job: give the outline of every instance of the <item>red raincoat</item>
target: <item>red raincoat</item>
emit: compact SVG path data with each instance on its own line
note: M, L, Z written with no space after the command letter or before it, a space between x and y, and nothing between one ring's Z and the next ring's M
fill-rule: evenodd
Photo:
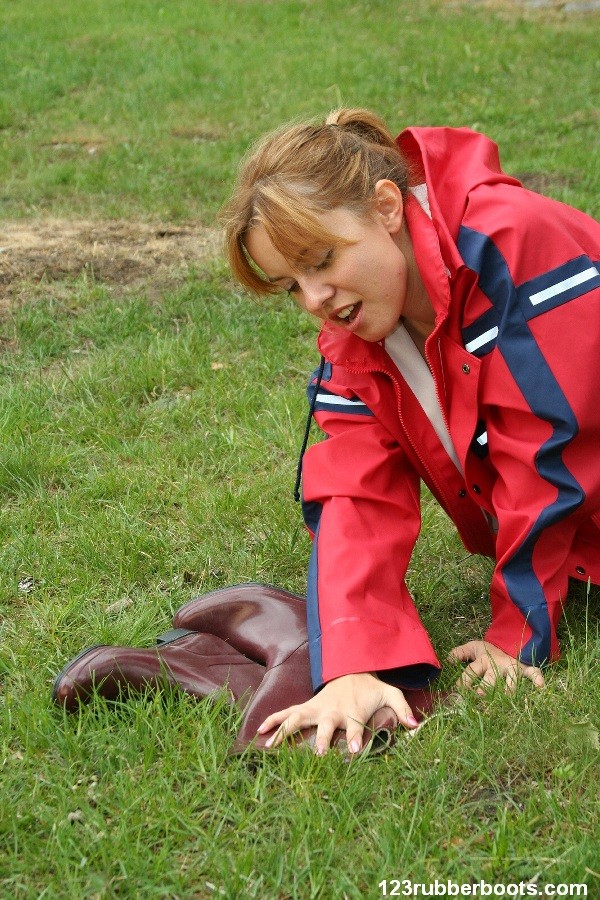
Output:
M426 186L417 189L406 202L405 213L418 267L436 313L435 327L426 344L426 358L464 476L451 461L416 398L382 345L368 342L327 322L320 333L319 346L327 362L316 400L314 416L328 438L310 447L303 460L303 506L306 523L314 537L307 594L313 687L351 672L376 671L386 680L405 687L425 684L440 666L405 584L406 570L420 526L419 492L422 478L454 522L467 549L496 558L491 590L492 623L484 638L525 663L540 665L558 657L556 628L571 575L600 584L600 225L579 211L529 191L501 171L496 144L468 129L417 128L404 131L397 141ZM313 378L308 395L318 390Z

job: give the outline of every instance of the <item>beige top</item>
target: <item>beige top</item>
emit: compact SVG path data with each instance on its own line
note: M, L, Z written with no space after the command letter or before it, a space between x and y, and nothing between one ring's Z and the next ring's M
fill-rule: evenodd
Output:
M396 330L385 340L385 349L406 381L419 402L446 451L458 469L462 471L459 461L438 400L432 375L427 364L404 326L400 324Z

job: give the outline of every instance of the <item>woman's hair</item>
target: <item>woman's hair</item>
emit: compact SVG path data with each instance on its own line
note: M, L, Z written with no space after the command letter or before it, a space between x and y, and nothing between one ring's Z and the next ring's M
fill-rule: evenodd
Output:
M409 169L393 137L382 120L368 110L343 108L331 112L323 125L294 124L269 134L249 150L241 164L235 189L221 216L225 226L226 251L234 274L242 284L259 294L273 293L281 289L262 276L250 259L245 248L245 240L249 229L261 224L277 250L289 261L314 248L344 244L344 240L324 228L317 218L318 214L342 207L359 215L367 215L373 208L375 184L382 179L389 179L397 185L406 199L409 182Z

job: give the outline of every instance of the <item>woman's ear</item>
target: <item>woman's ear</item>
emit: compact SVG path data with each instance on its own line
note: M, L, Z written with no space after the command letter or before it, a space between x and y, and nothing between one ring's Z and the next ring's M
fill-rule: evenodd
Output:
M375 186L375 211L381 218L387 230L392 235L398 233L401 229L403 221L404 200L401 192L398 186L392 181L388 179L380 179Z

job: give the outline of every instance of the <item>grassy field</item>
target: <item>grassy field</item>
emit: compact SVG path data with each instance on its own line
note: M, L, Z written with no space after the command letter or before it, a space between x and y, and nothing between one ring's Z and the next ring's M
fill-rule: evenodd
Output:
M0 2L0 331L2 380L0 390L0 898L374 898L393 893L394 881L510 884L585 883L589 897L600 895L598 796L598 589L576 586L561 631L563 654L542 694L521 686L516 697L469 698L454 714L442 714L382 756L351 762L286 750L262 758L229 759L238 717L224 702L198 704L173 692L111 706L100 699L70 718L50 706L52 679L70 657L92 643L150 646L183 602L215 587L254 579L302 592L309 545L291 494L304 419L306 374L315 366L314 326L280 299L254 302L233 285L216 248L216 211L227 194L237 160L251 139L285 119L322 113L338 103L372 106L399 130L407 123L473 125L499 141L505 167L538 189L600 216L597 82L600 16L529 10L512 3L209 0ZM490 562L467 556L441 512L425 496L423 532L411 564L410 585L442 659L453 645L485 629ZM448 666L441 684L450 685L459 672Z

